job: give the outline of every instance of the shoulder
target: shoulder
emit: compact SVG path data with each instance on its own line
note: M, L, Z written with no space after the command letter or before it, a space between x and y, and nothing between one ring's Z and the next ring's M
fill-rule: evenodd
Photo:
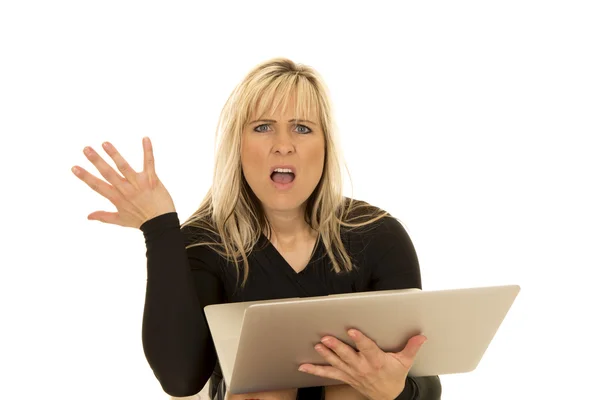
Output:
M208 242L213 242L219 237L208 222L199 220L189 220L181 225L181 231L185 239L185 245L187 246L201 242L210 241Z
M188 257L190 260L192 269L203 269L207 268L212 269L219 267L221 260L221 256L218 252L223 250L219 235L211 224L206 221L196 220L187 220L181 227L181 231L184 238L184 243Z
M363 246L367 245L379 249L403 243L410 243L409 235L400 220L385 210L381 208L361 200L352 199L346 198L344 208L341 230L348 239L354 241L359 240Z
M396 234L407 233L398 219L387 211L381 208L362 200L346 198L343 209L341 214L342 230L364 234Z
M347 232L347 242L355 255L359 263L367 273L369 290L382 290L406 288L421 288L421 283L419 262L414 245L402 223L388 212L370 205L371 210L376 210L380 218L359 228ZM360 219L366 219L363 215Z

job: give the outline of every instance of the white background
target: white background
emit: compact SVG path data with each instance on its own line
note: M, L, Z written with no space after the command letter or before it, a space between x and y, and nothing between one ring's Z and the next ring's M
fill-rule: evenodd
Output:
M600 16L596 2L572 1L302 2L259 1L234 3L131 1L11 1L0 5L0 99L2 235L0 302L2 321L0 398L121 399L168 399L145 360L140 339L146 280L145 247L142 232L85 219L95 210L115 211L113 206L70 173L74 164L95 171L81 151L86 144L103 153L100 144L109 139L135 168L142 169L142 136L153 140L158 173L172 195L181 219L187 218L199 204L212 180L214 134L218 115L231 90L255 64L279 55L317 68L330 88L354 191L345 193L386 209L405 223L420 257L424 290L516 283L523 288L476 371L442 378L443 399L591 398L596 397L599 348L597 270L600 266L599 239L598 141L600 130Z

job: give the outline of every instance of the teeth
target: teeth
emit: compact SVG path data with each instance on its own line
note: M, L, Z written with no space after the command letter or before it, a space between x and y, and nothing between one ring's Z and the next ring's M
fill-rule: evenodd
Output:
M286 173L292 173L292 170L291 169L281 168L277 168L273 171L275 172Z

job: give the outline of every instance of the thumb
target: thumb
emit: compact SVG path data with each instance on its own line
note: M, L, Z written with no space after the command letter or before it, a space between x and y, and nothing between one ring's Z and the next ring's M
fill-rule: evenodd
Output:
M426 342L427 338L422 335L418 335L411 337L402 351L396 354L401 357L410 359L412 362L416 356L422 345Z
M113 212L97 211L88 215L87 218L89 220L96 220L102 222L113 224L117 224L118 226L119 222L118 213Z

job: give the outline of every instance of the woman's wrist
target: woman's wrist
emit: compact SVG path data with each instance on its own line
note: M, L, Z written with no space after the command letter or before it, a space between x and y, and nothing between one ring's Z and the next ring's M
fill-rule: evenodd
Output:
M404 386L402 390L396 397L392 398L392 400L413 400L418 399L418 388L414 380L407 376Z

